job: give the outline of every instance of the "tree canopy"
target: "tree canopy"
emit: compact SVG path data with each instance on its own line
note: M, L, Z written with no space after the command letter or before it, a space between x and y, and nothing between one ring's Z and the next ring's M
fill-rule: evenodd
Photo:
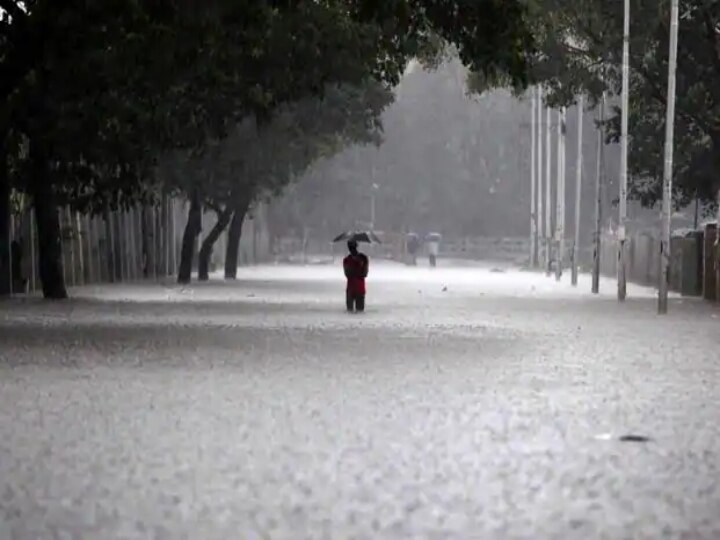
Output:
M530 80L548 89L550 105L571 104L582 91L595 103L604 89L614 96L620 94L623 29L623 0L536 0L528 3L528 24L533 34L537 48L531 62ZM720 4L706 0L689 0L682 3L678 55L675 172L675 202L679 207L696 197L707 202L713 201L720 185L716 171L720 163ZM669 41L670 1L631 0L630 81L630 194L650 207L661 198ZM618 141L620 109L616 107L614 116L608 120L608 141ZM477 91L498 83L478 74L471 81L471 87ZM499 84L508 84L508 80L500 80Z
M60 264L56 204L61 203L90 211L154 198L159 184L155 175L162 157L178 152L194 157L209 153L250 117L261 127L270 123L285 105L322 97L331 86L360 87L373 80L388 89L398 82L411 57L433 58L443 43L453 44L466 64L492 78L503 76L518 84L525 83L528 53L532 48L532 35L527 31L524 3L520 0L387 0L329 0L322 2L295 0L106 0L102 1L0 0L0 126L4 135L0 145L5 166L1 182L34 196L40 241L41 276L46 296L65 297Z

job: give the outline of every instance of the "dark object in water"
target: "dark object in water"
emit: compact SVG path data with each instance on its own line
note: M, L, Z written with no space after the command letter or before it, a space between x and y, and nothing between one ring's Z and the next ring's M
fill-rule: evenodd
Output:
M619 441L624 442L646 443L652 441L652 439L648 437L640 435L629 434L619 437Z

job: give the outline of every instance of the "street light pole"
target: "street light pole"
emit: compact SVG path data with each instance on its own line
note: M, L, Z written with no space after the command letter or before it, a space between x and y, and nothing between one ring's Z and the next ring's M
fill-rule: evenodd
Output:
M595 191L595 222L594 239L593 260L592 293L599 294L602 240L601 238L602 216L602 206L604 175L604 164L605 132L604 127L605 117L606 95L603 91L600 106L600 124L598 128L597 161Z
M582 177L583 155L583 125L584 99L581 94L578 99L577 107L578 115L577 151L576 158L576 178L575 201L575 220L574 237L572 249L572 285L577 287L578 281L578 254L580 238L581 208Z
M545 127L546 143L546 165L545 186L546 190L545 213L546 221L545 226L546 244L545 263L547 276L550 276L551 271L553 235L552 226L552 192L551 183L552 167L551 158L552 154L551 139L552 134L551 125L552 116L550 107L546 106L546 123Z
M557 140L557 167L556 212L556 259L555 272L556 280L560 280L562 276L563 268L565 224L565 124L566 110L563 106L558 113Z
M539 87L537 93L537 105L536 109L537 116L536 120L537 134L537 205L538 250L546 250L547 248L544 242L545 235L544 218L543 191L543 135L543 92L542 87ZM540 263L538 255L538 267Z
M658 314L666 314L668 310L668 292L670 268L670 243L671 227L673 164L675 106L676 92L676 77L679 16L679 0L672 0L671 7L670 42L668 74L668 94L666 116L666 134L664 156L663 189L661 255L660 253L661 266L658 303Z
M535 152L536 150L536 131L535 127L536 117L536 108L537 88L531 89L531 142L530 165L531 198L530 221L530 267L533 268L537 267L538 261L538 238L537 215L537 182Z
M625 301L627 293L627 252L626 245L627 229L627 210L628 136L629 102L629 71L630 33L630 0L624 0L624 29L622 75L622 101L621 124L621 151L619 209L618 246L618 301Z

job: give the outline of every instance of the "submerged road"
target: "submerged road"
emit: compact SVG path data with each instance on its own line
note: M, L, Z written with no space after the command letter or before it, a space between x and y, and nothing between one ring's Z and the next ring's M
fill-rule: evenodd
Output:
M672 299L670 317L658 318L650 291L632 288L626 305L615 303L612 283L603 284L608 295L593 298L585 281L578 290L536 274L476 268L414 268L374 266L366 315L345 315L338 268L244 268L237 283L216 282L185 288L144 285L76 289L70 303L13 300L0 303L0 539L459 539L720 538L720 312L700 302Z

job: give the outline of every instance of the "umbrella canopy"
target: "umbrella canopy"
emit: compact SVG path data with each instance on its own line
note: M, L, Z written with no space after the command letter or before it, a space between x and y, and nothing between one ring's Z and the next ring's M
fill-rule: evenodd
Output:
M338 242L354 240L355 242L362 243L381 243L380 239L378 238L376 234L371 231L349 231L341 234L336 237L332 242Z
M425 240L431 242L437 242L441 241L442 237L443 236L439 233L433 232L426 234Z

